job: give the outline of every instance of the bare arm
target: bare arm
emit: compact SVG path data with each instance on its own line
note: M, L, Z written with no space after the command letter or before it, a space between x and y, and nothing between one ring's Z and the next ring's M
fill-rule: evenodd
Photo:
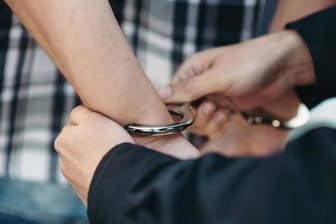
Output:
M151 84L144 74L121 32L107 0L94 1L88 0L5 0L40 45L44 48L51 58L73 86L85 105L93 110L104 114L116 120L122 124L133 122L149 124L161 124L170 122L170 117Z
M160 125L170 123L172 120L164 104L145 75L128 45L119 27L107 0L6 0L7 3L37 42L42 46L75 89L86 107L109 117L123 125L130 123L137 123L151 125ZM158 138L152 137L135 139L137 143L180 158L188 158L199 154L181 135ZM181 149L174 149L175 142L184 142L185 147Z

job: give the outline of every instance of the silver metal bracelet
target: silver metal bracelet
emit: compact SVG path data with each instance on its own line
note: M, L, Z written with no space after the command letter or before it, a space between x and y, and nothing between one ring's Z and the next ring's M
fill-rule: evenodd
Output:
M140 124L129 124L124 127L128 132L128 133L136 135L151 136L168 135L178 133L183 131L191 125L193 124L194 120L193 114L191 113L191 109L189 105L190 104L183 104L181 105L167 105L167 107L169 111L173 118L177 120L175 123L159 126L148 126Z
M283 121L276 119L270 118L266 118L259 116L251 116L246 113L242 112L241 113L242 117L246 119L248 123L252 124L253 125L259 125L264 124L269 125L275 128L286 129L292 129L300 127L304 125L309 121L310 117L310 113L308 109L305 105L301 104L298 111L297 115L293 118L287 121Z

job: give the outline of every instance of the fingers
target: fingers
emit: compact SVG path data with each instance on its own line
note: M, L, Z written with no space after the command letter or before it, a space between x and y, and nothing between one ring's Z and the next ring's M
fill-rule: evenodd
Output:
M217 78L215 70L213 69L216 59L218 56L218 49L212 49L206 51L197 53L191 56L186 60L182 64L178 69L169 85L159 90L159 95L168 103L172 103L189 102L208 94L220 91L221 89L219 84L216 78Z
M70 118L70 124L77 125L78 125L83 118L89 114L93 112L91 111L85 107L81 105L80 105L76 107L71 111Z
M230 115L229 115L224 112L219 110L220 111L216 111L210 121L206 129L206 131L209 133L207 134L209 139L215 139L223 135L227 128L227 125L230 119Z
M215 48L213 49L212 49L201 52L196 53L191 56L188 57L179 67L172 79L170 84L176 84L182 82L191 78L192 77L197 76L203 73L210 68L217 55Z
M192 127L195 128L204 130L207 126L210 121L216 110L216 106L213 103L209 102L204 102L198 107L197 112L196 118Z
M190 102L208 94L219 92L222 91L219 84L213 76L211 69L197 76L193 76L190 78L181 82L178 82L174 84L161 88L158 92L160 96L165 102L169 103L173 103Z
M170 83L173 84L175 84L180 83L193 77L196 76L202 72L203 71L198 71L198 69L194 67L196 66L192 64L187 61L187 62L182 64L178 69L172 79ZM196 67L198 65L197 63Z
M69 135L70 136L72 136L72 134L74 131L74 126L70 124L67 124L58 135L55 140L54 143L54 147L58 154L62 155L62 156L67 154L67 149L71 148L71 145L69 148L69 142L71 143L73 141L69 141Z
M62 148L63 142L61 138L61 134L58 134L58 135L55 140L54 142L54 146L55 150L59 153L61 153L61 150L63 147ZM65 127L68 127L68 125L63 128L61 133L63 133Z
M195 121L193 125L190 129L189 131L192 133L204 136L206 136L210 139L213 139L218 137L219 136L223 135L227 127L227 125L230 120L230 113L227 111L216 108L216 105L210 102L204 102L198 107L197 111L197 115Z

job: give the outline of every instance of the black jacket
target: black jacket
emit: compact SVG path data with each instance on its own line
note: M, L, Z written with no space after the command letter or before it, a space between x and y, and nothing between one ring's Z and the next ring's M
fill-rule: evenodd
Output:
M120 144L107 153L98 166L91 184L88 200L88 213L91 223L100 224L110 223L117 224L135 223L142 224L162 223L166 224L229 223L273 223L285 224L294 223L336 223L336 130L328 128L320 128L311 131L288 145L285 152L265 158L249 158L231 159L215 154L208 154L198 159L182 161L133 144ZM331 8L293 23L288 26L298 31L305 41L310 50L314 61L317 80L316 85L297 89L302 101L311 107L331 96L336 96L336 12L336 8Z

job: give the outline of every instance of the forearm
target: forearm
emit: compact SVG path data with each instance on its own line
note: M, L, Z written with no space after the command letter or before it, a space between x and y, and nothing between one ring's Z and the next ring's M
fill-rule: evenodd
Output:
M279 2L272 23L270 27L270 32L274 32L276 31L283 30L285 26L287 23L298 19L323 9L327 8L336 4L336 0L322 0L318 1L314 0L305 0L307 1L299 0L279 0Z
M32 35L45 50L75 89L86 106L93 110L104 114L116 120L122 124L130 123L161 124L169 122L171 118L149 81L144 74L121 32L107 1L75 0L6 0L7 3Z

